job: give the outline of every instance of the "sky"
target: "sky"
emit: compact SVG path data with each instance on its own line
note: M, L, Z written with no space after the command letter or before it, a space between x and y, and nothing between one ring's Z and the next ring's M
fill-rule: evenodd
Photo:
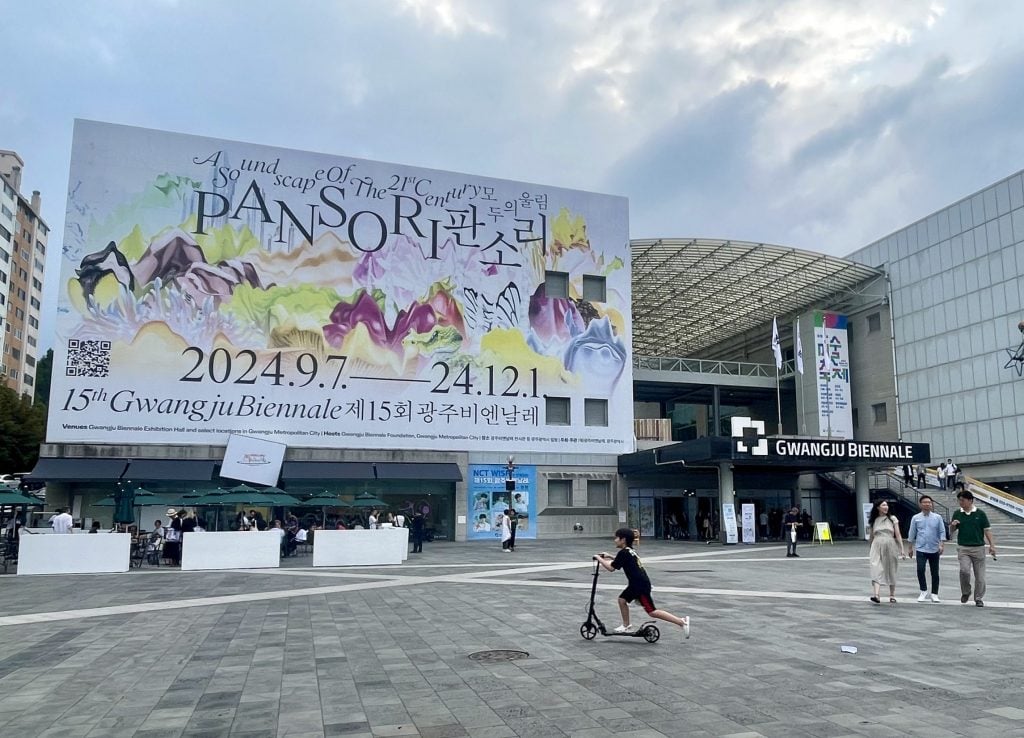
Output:
M496 1L474 0L140 0L76 2L0 0L0 15L6 28L0 87L0 148L17 150L25 162L22 191L42 191L42 215L51 227L42 333L49 336L56 300L73 120L83 118L627 196L630 202L630 237L706 237L765 242L842 256L1023 168L1024 5L1002 1L780 0L534 0Z

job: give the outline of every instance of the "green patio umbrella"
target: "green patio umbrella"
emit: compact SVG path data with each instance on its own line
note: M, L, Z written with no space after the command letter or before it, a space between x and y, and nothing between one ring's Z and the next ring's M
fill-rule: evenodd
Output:
M217 506L254 505L266 507L280 506L281 502L277 496L265 494L253 488L241 491L236 488L225 492L212 492L190 501L185 504L198 505Z
M387 503L369 494L360 494L347 506L359 508L380 508L387 507Z
M299 506L299 500L292 495L274 486L270 486L258 491L266 495L272 496L278 499L277 505L282 507Z
M0 490L0 505L10 505L19 506L23 505L32 506L42 506L44 503L38 499L12 490Z
M297 503L298 507L320 508L322 513L322 525L326 527L326 507L338 507L347 506L340 502L337 496L331 495L325 491L305 500Z

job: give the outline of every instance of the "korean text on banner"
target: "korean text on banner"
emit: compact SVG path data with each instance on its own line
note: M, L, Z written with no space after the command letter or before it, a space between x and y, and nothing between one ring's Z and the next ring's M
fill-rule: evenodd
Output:
M733 503L724 503L722 506L722 521L726 535L726 544L736 544L738 541L738 535L735 506Z
M94 122L76 121L72 150L67 225L62 261L48 434L50 442L222 444L233 434L266 438L294 446L481 451L505 444L518 450L616 454L632 449L631 274L626 199L546 186Z
M756 521L755 505L749 503L745 503L741 505L742 537L742 542L746 544L751 544L756 542Z

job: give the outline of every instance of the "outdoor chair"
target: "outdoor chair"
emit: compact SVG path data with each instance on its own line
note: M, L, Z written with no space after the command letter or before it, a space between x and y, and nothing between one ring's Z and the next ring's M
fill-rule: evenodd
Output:
M9 566L14 565L16 566L18 562L18 541L12 538L0 541L0 566L1 564L6 575Z

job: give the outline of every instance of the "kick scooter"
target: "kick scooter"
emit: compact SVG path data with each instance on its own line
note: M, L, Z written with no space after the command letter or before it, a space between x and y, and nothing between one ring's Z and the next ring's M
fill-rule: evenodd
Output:
M587 619L580 627L580 635L587 640L593 640L600 631L601 636L610 637L622 636L627 637L642 638L649 643L655 643L660 637L660 631L653 621L648 621L639 626L635 631L619 633L608 631L595 612L596 587L601 566L596 557L594 557L595 564L593 577L593 581L587 615Z

